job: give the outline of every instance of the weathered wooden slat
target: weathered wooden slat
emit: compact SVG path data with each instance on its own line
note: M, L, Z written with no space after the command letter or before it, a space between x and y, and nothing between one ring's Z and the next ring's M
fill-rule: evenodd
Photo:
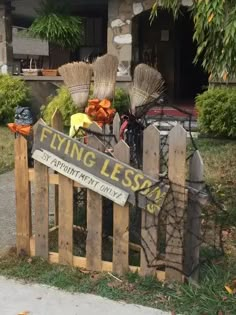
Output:
M49 184L54 185L59 185L59 174L48 174L49 178ZM29 172L29 180L30 182L34 182L35 180L35 172L33 168L30 168L28 172ZM79 184L80 183L74 182L73 181L73 186L76 188L85 188Z
M64 127L62 114L61 113L59 109L56 109L52 116L51 121L51 126L55 129L59 131L63 131Z
M121 122L120 117L118 113L116 113L113 121L113 134L115 135L117 143L120 139L120 128ZM114 140L114 146L116 142Z
M120 275L124 274L128 272L129 266L129 205L122 207L114 203L113 208L113 272ZM123 162L129 164L130 162L130 150L128 146L124 141L120 141L117 145L114 146L114 157Z
M194 198L189 198L187 212L186 232L185 239L185 253L184 268L185 274L195 281L199 281L199 268L197 268L199 264L199 255L201 240L200 241L201 233L201 206L198 201L198 197ZM204 167L202 159L199 151L195 151L190 161L189 174L190 174L189 178L190 180L189 186L193 188L197 191L201 190L203 186L202 182L204 179Z
M166 276L168 280L182 281L183 275L183 248L184 244L183 240L184 236L184 224L185 194L186 155L186 147L187 133L183 127L178 124L169 132L169 150L168 173L171 186L171 191L168 197L169 206L168 204L166 235L166 263L168 267L166 267Z
M49 189L48 172L48 168L44 165L36 161L35 161L34 165L35 175L35 196L34 200L35 210L35 255L47 259L48 257L48 250L49 220Z
M95 192L87 189L87 232L86 246L87 270L99 271L103 270L102 269L102 210L103 212L102 203L102 196ZM102 142L98 140L95 136L90 136L88 139L88 145L102 152L106 149L105 148ZM90 130L97 132L101 132L101 128L95 123L90 126Z
M59 175L59 224L60 222L59 229L59 262L62 264L67 264L71 265L73 261L73 181L62 175Z
M51 119L51 127L59 131L63 131L64 128L63 119L61 112L60 113L59 109L56 109ZM58 215L59 209L59 187L55 186L54 189L54 195L55 193L54 200L55 198L54 204L55 202L54 209L54 225L58 225L59 223L59 219Z
M28 164L27 145L27 141L22 135L17 135L14 145L15 153L15 180L16 202L16 236L17 254L30 254L30 238L32 234L31 210L30 187L28 175Z
M152 275L156 272L156 268L150 266L155 266L157 258L158 252L157 253L158 245L158 215L154 214L151 214L144 210L142 210L141 236L141 240L142 248L141 253L140 270L142 275ZM158 129L151 125L144 131L143 150L143 170L146 174L158 179L159 174L160 160L160 133Z
M108 147L109 145L110 143L111 145L111 140L112 140L110 136L111 134L110 130L110 126L109 124L105 124L104 128L103 126L104 130L104 135L107 135L105 136L104 137L104 145Z
M87 264L87 260L85 257L73 256L73 266L76 267L83 269L86 269ZM113 268L112 266L113 264L112 262L102 261L102 266L101 268L102 272L112 272ZM59 262L59 254L54 252L50 252L49 255L49 262L54 264L58 264ZM165 279L165 272L163 271L157 271L155 275L159 281L163 282ZM35 243L34 238L31 238L31 256L35 256ZM136 272L140 273L140 268L136 266L129 266L129 270L132 272Z

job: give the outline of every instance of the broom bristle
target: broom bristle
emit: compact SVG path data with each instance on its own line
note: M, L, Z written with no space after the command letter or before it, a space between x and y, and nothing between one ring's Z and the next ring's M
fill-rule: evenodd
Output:
M84 62L72 62L74 63L69 63L62 66L58 69L60 74L63 78L64 82L68 88L75 104L80 110L84 110L88 102L90 87L92 74L92 70L91 65Z
M118 66L118 58L115 56L108 54L98 58L97 59L93 64L94 78L94 97L100 99L106 99L113 100L115 92L115 88Z
M152 101L162 94L164 90L164 81L159 71L145 64L140 64L135 68L134 75L133 84L130 92L130 96L131 108L133 114L136 108Z

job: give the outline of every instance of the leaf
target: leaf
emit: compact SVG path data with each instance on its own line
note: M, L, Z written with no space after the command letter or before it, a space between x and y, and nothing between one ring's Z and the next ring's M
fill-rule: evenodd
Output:
M80 269L80 272L84 274L90 274L92 272L89 271Z
M210 22L212 21L214 17L214 13L212 13L208 18L208 23L212 23Z
M223 75L223 80L226 81L228 77L228 74L226 70Z
M228 286L226 284L225 288L228 293L232 295L233 294L233 290Z

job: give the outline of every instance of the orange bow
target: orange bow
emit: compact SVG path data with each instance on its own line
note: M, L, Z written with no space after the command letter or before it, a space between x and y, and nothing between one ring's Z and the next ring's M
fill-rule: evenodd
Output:
M105 124L110 124L112 121L114 117L116 110L111 108L111 103L109 100L105 99L101 101L98 99L93 99L88 101L89 103L88 107L85 109L85 113L93 120L97 122L101 127Z
M14 133L17 133L27 136L30 134L31 130L31 126L27 125L18 125L14 123L8 123L7 125L10 130Z

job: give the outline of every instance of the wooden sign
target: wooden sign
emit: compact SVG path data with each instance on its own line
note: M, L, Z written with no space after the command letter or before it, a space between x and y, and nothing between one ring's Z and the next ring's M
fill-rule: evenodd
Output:
M92 190L120 205L124 206L127 201L133 205L136 205L152 213L158 213L168 190L168 186L146 175L141 171L133 168L126 164L121 162L82 143L54 129L39 123L36 130L35 135L33 151L33 158L47 166L79 183L83 186Z

